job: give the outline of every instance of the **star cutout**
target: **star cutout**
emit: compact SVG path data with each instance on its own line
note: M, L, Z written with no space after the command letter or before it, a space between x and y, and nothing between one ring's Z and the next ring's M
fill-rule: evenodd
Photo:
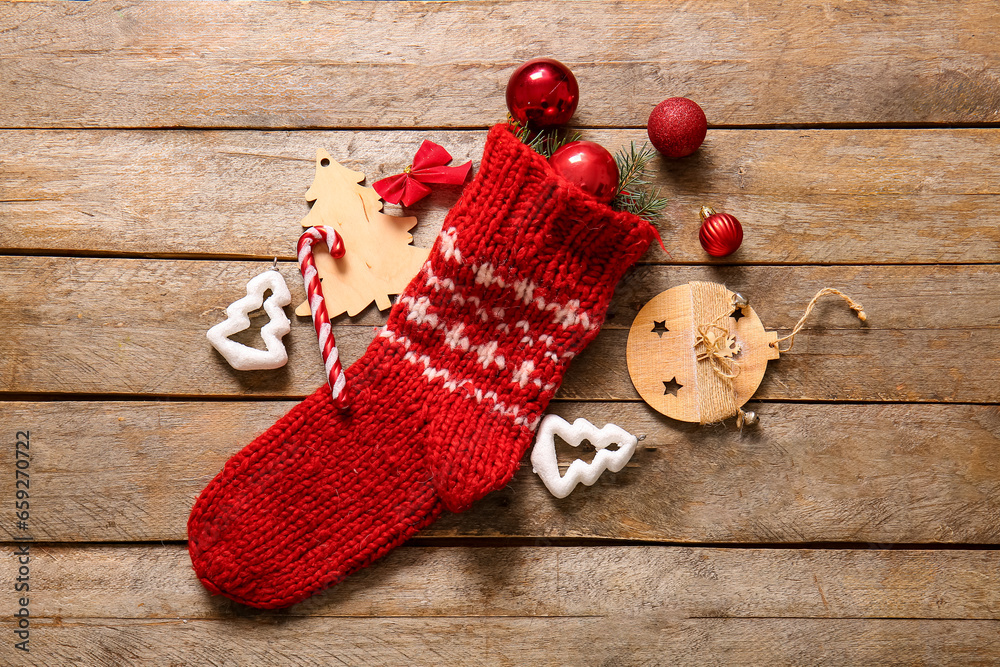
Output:
M665 325L665 321L654 321L654 328L650 331L657 333L660 338L662 338L662 334L669 331Z
M745 314L742 308L737 307L734 311L730 316L732 318L737 322L743 317L745 317Z
M676 397L679 389L684 387L676 381L676 377L674 377L669 381L663 381L665 388L664 395L670 394Z

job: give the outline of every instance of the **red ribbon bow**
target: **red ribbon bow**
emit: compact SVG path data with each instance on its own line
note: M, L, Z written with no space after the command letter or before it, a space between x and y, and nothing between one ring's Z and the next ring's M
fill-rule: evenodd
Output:
M405 206L410 206L429 194L431 190L425 183L444 184L460 184L464 182L471 167L471 161L459 166L445 166L453 158L443 147L425 139L417 152L411 165L405 169L403 173L385 178L375 182L372 186L386 202L397 204L401 202Z

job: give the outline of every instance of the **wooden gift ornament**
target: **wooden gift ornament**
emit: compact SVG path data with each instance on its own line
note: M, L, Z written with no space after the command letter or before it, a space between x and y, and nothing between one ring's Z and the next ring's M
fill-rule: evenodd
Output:
M410 245L413 239L409 232L417 223L417 218L390 216L382 213L382 201L374 189L359 185L366 178L364 173L348 169L331 158L325 150L318 149L316 159L316 176L306 194L306 199L314 204L302 222L303 227L323 226L334 230L342 239L344 250L343 257L333 258L324 246L316 245L313 255L326 299L327 312L331 319L345 312L352 316L362 312L373 300L381 311L392 306L388 295L399 294L419 271L429 254L429 250ZM301 316L310 316L310 308L307 300L297 307L295 314Z
M762 381L768 360L779 359L779 352L788 351L818 299L828 293L842 297L863 322L867 319L862 307L837 289L825 288L814 297L789 335L779 339L776 332L767 331L745 298L720 284L708 282L692 282L669 289L654 297L639 311L630 330L627 345L627 360L630 377L640 396L652 407L666 416L682 421L709 424L736 416L739 426L756 424L756 414L740 409L754 394ZM779 351L778 343L789 340L789 347Z

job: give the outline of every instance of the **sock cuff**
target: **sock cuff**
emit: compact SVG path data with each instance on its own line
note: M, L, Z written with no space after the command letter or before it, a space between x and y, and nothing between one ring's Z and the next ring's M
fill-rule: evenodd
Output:
M475 177L446 218L441 235L432 253L432 258L458 259L477 268L484 266L511 281L522 280L560 294L566 299L577 299L585 309L602 309L624 271L645 253L657 233L651 224L631 214L614 210L607 204L598 201L555 172L546 159L517 139L507 125L501 124L490 129L481 163Z

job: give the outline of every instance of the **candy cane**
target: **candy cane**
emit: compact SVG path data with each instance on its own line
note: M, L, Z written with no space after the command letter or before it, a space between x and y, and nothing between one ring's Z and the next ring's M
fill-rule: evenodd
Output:
M297 246L298 263L302 274L312 316L327 374L333 402L339 408L346 408L349 403L346 390L346 379L340 362L320 280L313 255L313 245L318 241L326 244L333 258L344 257L345 251L342 239L336 231L322 226L315 226L307 229L300 237Z

